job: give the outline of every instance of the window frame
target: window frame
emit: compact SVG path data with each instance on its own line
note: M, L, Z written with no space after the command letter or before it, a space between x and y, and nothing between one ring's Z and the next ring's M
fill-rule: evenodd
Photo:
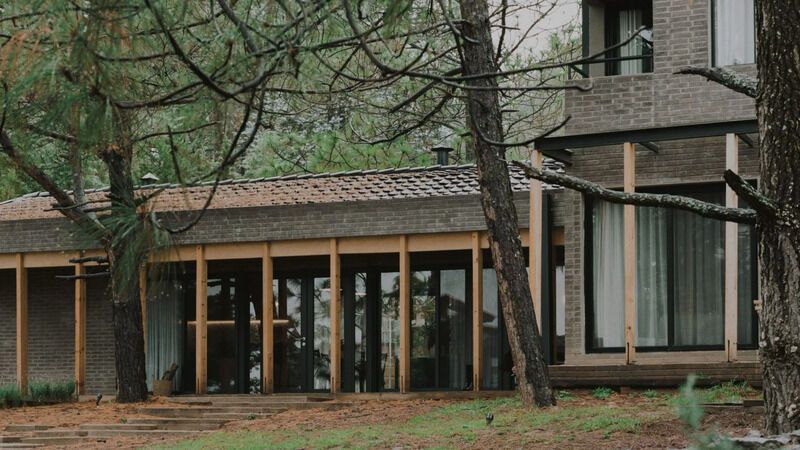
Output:
M734 64L728 65L719 65L717 62L717 52L716 48L717 42L716 11L716 5L719 0L709 0L709 19L710 41L709 55L710 59L709 63L712 68L720 68L729 67L746 66L755 64L757 55L757 45L758 41L756 16L754 13L754 19L753 26L754 30L753 63Z
M583 194L584 206L584 265L584 304L586 309L584 329L585 333L585 352L599 354L608 353L624 353L625 347L594 347L593 342L595 320L594 311L594 269L593 265L594 245L592 225L593 209L598 200ZM636 351L645 353L652 352L721 351L725 349L724 340L722 344L706 345L675 345L674 310L674 249L672 228L674 224L674 208L667 208L669 216L667 223L667 297L667 346L645 346L635 345ZM687 195L693 193L711 193L724 192L725 185L720 183L695 183L689 184L637 188L637 192L660 193L667 193L679 195ZM750 248L752 266L751 286L754 292L758 293L758 266L757 262L758 246L757 232L754 227ZM738 349L753 350L757 348L758 325L758 314L752 314L751 329L755 338L752 344L737 344Z
M643 18L643 22L651 31L653 28L653 10L652 1L648 1L644 3L637 1L628 0L617 3L606 5L604 9L604 17L603 24L604 30L603 43L604 49L618 44L623 38L619 35L619 12L630 9L638 9L642 10ZM643 53L640 59L642 62L642 68L641 72L634 74L625 74L630 76L650 73L654 72L654 50L649 53ZM606 61L604 64L604 76L617 76L622 75L620 66L622 61ZM605 52L603 56L604 59L620 57L620 47Z

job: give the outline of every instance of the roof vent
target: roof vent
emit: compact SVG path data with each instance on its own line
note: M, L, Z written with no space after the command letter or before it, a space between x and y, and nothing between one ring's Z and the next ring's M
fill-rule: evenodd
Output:
M160 180L159 179L155 174L151 173L148 173L141 177L141 181L143 185L151 185L156 183Z
M436 154L436 164L442 166L449 165L449 153L453 151L453 148L447 147L435 147L430 150Z

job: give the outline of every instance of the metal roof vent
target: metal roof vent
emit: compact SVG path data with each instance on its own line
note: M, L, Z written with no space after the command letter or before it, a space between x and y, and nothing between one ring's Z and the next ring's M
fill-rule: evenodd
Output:
M434 147L430 150L436 154L436 164L441 166L445 166L449 164L449 153L453 151L453 148L447 147Z

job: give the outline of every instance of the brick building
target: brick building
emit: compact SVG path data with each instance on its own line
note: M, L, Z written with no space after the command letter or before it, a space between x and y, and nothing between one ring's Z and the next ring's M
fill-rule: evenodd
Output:
M148 378L154 378L175 362L181 367L173 388L180 392L241 393L295 391L373 392L512 388L513 377L473 166L446 166L229 181L222 185L206 217L189 232L176 238L175 247L159 256L142 296L147 336ZM711 381L737 377L757 381L755 300L758 296L754 232L748 227L702 219L689 213L610 205L549 186L531 183L512 167L511 173L522 241L534 275L531 280L551 374L558 385L674 385L691 372L705 373ZM565 113L572 116L565 135L537 141L533 159L544 154L548 166L616 189L680 193L729 205L737 201L720 181L726 166L757 183L758 167L757 131L753 101L696 77L673 74L685 65L736 65L735 70L752 71L753 51L751 2L723 0L658 0L646 1L584 0L584 53L601 53L595 62L574 69L585 77L572 82L592 87L589 91L566 90ZM67 263L75 255L97 253L66 219L49 210L51 201L45 194L32 194L0 204L0 316L18 319L0 321L0 384L22 380L76 378L82 391L114 393L115 383L111 313L104 280L59 281L54 276L94 269ZM184 189L157 185L165 190L150 206L175 221L201 206L209 189L203 185Z

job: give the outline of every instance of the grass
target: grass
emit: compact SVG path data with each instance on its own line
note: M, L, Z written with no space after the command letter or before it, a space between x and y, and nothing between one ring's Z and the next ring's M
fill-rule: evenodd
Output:
M16 385L11 384L7 385L0 385L0 408L17 407L22 403L22 397L20 392Z
M516 397L453 403L439 407L409 419L374 425L344 426L337 428L322 428L306 425L300 429L282 429L271 431L244 431L215 433L203 438L169 444L168 448L188 449L203 448L227 448L238 449L261 448L291 449L296 448L389 448L399 446L434 448L449 448L475 445L479 447L481 438L491 437L495 443L514 438L507 444L514 447L538 444L553 444L574 439L589 432L602 439L617 433L633 433L645 422L657 420L657 415L644 413L635 408L593 404L585 405L572 404L550 409L524 408ZM491 425L486 424L485 417L490 411L495 418Z
M22 395L16 385L0 385L0 408L16 407L20 406L24 402L66 402L75 400L75 390L76 386L73 380L66 381L51 382L35 381L30 382L27 395Z
M701 403L732 403L741 402L743 398L748 398L756 396L756 391L745 382L727 382L702 390L698 390L698 395Z
M613 390L607 387L596 387L592 392L592 396L598 399L605 399L609 397L613 394Z

